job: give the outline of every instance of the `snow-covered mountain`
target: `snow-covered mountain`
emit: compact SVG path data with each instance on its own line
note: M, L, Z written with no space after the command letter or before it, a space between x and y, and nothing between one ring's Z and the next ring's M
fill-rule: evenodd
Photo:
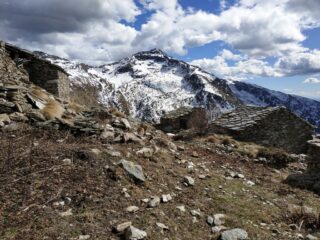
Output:
M72 86L95 86L99 92L99 101L104 104L118 107L124 111L134 116L150 122L158 122L160 117L166 112L173 110L181 106L200 106L205 107L213 118L242 104L262 106L285 106L320 129L320 102L315 100L274 91L254 85L243 82L229 81L218 78L211 74L199 68L182 61L171 58L159 49L154 49L150 51L140 52L130 57L117 62L96 67L91 66L79 63L40 52L36 52L36 54L64 68L70 75Z

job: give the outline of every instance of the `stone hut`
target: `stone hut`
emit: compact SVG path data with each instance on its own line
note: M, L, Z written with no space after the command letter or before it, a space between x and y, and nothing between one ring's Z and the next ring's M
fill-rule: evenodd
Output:
M69 99L70 93L70 81L67 72L62 68L46 60L40 58L31 52L17 47L12 45L8 43L1 42L1 45L4 46L6 51L14 62L19 66L21 66L27 71L30 81L35 84L43 88L49 92L55 95L64 99Z
M289 175L285 182L295 187L297 187L311 190L320 195L320 139L315 139L308 142L307 163L308 164L306 172L301 174L295 174Z
M179 109L169 112L163 116L162 116L160 120L160 124L158 126L160 129L166 132L173 132L171 133L182 131L180 130L197 129L204 129L206 128L208 123L208 119L206 111L204 108L196 107L198 108L184 107L179 108Z
M281 148L292 153L301 153L307 151L307 141L311 139L315 128L304 120L283 107L265 107L245 106L236 109L233 111L223 115L210 124L208 132L213 133L224 134L232 136L236 139L242 141L253 142L264 146Z

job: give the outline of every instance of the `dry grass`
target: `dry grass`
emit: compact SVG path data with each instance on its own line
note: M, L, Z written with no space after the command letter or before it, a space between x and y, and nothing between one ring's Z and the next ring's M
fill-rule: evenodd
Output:
M47 92L43 89L39 87L36 87L36 86L32 88L31 94L32 94L38 98L44 101L50 101L51 99Z
M68 108L69 108L75 112L76 113L80 113L86 110L86 107L77 103L73 101L70 101L68 104Z
M119 109L114 108L110 108L109 110L111 114L117 117L121 118L125 118L126 116L126 115L118 110Z
M239 146L239 142L233 139L231 136L223 135L214 134L206 138L207 141L216 144L233 145L234 147L238 147Z
M114 225L130 220L137 227L147 232L151 240L176 239L192 240L197 239L219 239L211 233L211 228L206 222L207 216L223 212L227 217L226 227L233 228L240 227L248 231L250 239L273 240L281 240L294 239L281 234L288 231L294 237L298 231L291 231L288 225L293 222L300 223L308 217L298 215L293 221L284 215L290 202L299 206L301 202L315 209L320 209L319 197L305 190L295 189L274 180L276 173L267 166L245 161L240 157L218 154L208 151L207 145L197 141L176 143L186 148L177 155L168 151L160 151L153 162L135 155L135 152L142 148L139 144L130 143L107 146L94 137L74 136L67 132L52 130L26 129L8 134L0 134L0 204L0 239L10 240L79 239L79 235L91 235L90 240L121 239L111 231ZM125 158L142 166L144 172L148 178L144 184L136 185L124 171L115 164L121 158L115 157L93 157L90 153L92 148L105 149L112 146L114 150L122 153ZM157 208L149 209L140 200L168 193L175 193L173 200L167 203L161 203ZM195 151L202 157L192 159L195 166L203 166L209 171L197 167L197 171L191 172L179 159L190 159L190 154ZM226 180L225 175L226 169L243 173L246 179L238 179ZM186 187L180 182L186 174L192 177L196 180L194 187ZM196 222L192 222L192 216L189 212L194 209L200 209L201 213ZM133 214L123 210L132 204L140 207L139 211ZM169 231L160 231L156 224L158 221L170 227ZM61 217L59 213L64 212L71 208L73 215L68 217ZM299 233L305 235L309 233L307 227L311 225L305 225ZM175 207L181 205L186 206L186 212L181 212ZM123 188L127 188L130 198L124 197ZM65 206L56 207L54 203L65 201ZM254 181L256 186L247 186L246 180ZM198 174L209 174L205 179L199 179ZM66 157L73 161L70 165L63 162ZM168 148L167 143L163 143L164 150ZM276 228L280 234L273 235ZM305 211L309 217L313 221L311 215ZM261 222L268 225L262 227ZM177 190L177 185L182 190Z
M51 120L57 118L61 118L64 112L64 109L58 101L51 99L46 103L45 107L41 110L41 112L45 117L46 119Z
M267 159L267 163L276 167L286 167L288 163L295 161L294 157L293 159L288 153L287 154L284 150L275 148L270 148L262 147L264 148L260 148L258 152L257 157L262 157Z

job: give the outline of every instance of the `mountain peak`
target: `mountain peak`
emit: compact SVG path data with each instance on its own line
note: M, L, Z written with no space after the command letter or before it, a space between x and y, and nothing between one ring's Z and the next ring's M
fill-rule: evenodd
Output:
M160 49L156 48L155 48L153 49L152 49L148 51L142 51L135 54L133 56L137 58L141 58L142 57L143 59L148 58L159 58L163 59L164 58L168 58L168 56L165 52Z

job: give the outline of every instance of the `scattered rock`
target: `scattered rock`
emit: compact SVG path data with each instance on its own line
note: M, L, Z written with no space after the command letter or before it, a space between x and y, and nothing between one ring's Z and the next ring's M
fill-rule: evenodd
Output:
M125 239L128 240L139 240L143 239L147 237L147 233L146 232L132 226L129 226L126 230Z
M192 216L201 216L201 212L197 210L191 210L190 212Z
M164 196L163 194L161 198L163 203L166 203L172 200L172 196L169 194L164 194Z
M223 214L215 214L213 217L213 222L215 226L220 226L224 224L225 222L225 215Z
M11 121L8 114L0 114L0 127L10 123Z
M211 228L212 233L220 233L222 231L228 229L226 227L222 226L215 226Z
M121 123L124 125L124 128L130 130L131 128L131 126L128 120L124 118L120 118Z
M195 151L193 151L192 156L193 157L198 158L199 156L199 154Z
M108 155L112 157L122 157L122 154L120 152L111 150L104 150L103 152Z
M192 177L188 176L185 176L183 180L184 183L188 186L194 186L195 182L195 181Z
M62 162L66 165L71 165L72 164L72 160L67 158L65 159L63 159Z
M162 223L158 222L156 224L160 229L165 230L169 230L169 227Z
M114 229L117 233L121 233L123 232L132 225L132 222L128 221L129 222L125 222L117 225Z
M310 234L309 234L304 238L307 240L318 240L318 238Z
M80 235L78 239L79 240L86 240L90 239L90 235Z
M149 209L150 208L154 208L157 207L160 203L160 198L156 196L152 197L148 204Z
M181 211L181 212L185 212L186 210L184 205L179 206L175 207Z
M130 213L134 213L138 211L139 209L139 207L135 206L130 206L125 209L125 210Z
M71 216L73 215L72 210L73 209L69 209L66 211L58 214L62 217L66 217Z
M212 216L208 216L206 222L207 220L207 223L211 226L212 226L214 222L214 218Z
M122 160L119 161L118 165L120 165L129 175L131 177L137 182L145 182L145 177L141 166L137 164L134 164L133 162L122 159Z
M235 229L227 230L223 232L222 232L221 236L221 240L244 240L248 238L248 235L246 231L242 229L238 228Z
M148 157L152 157L153 153L154 155L154 150L151 148L143 147L143 148L135 153L139 156Z

